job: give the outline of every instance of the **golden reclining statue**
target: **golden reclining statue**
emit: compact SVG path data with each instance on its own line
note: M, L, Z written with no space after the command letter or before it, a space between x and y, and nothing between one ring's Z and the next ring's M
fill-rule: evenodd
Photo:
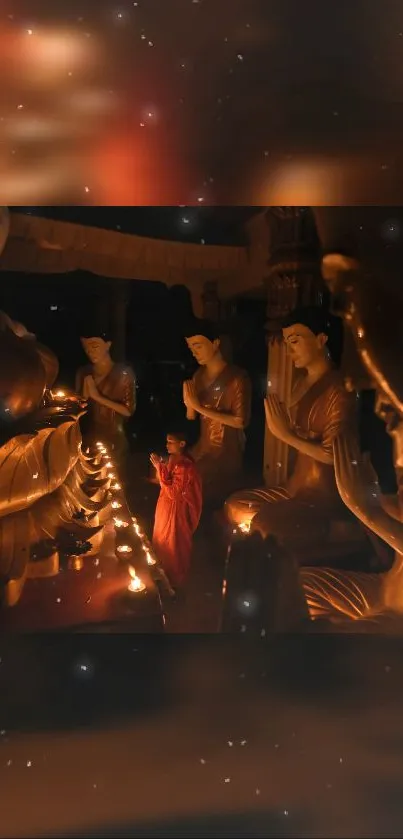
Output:
M58 573L58 548L73 553L74 544L88 545L88 551L98 546L103 534L98 515L105 506L107 482L97 465L86 458L81 449L80 417L85 410L85 404L79 397L61 398L53 395L51 389L58 375L57 358L21 325L0 311L0 595L4 605L13 605L19 600L26 577L51 576Z

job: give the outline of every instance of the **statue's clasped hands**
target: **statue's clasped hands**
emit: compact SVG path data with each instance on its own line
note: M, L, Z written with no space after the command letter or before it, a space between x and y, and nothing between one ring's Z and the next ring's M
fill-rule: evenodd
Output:
M200 404L199 400L197 396L194 382L191 380L186 380L183 385L183 400L186 407L194 410L198 411Z
M95 399L98 395L98 390L95 383L93 376L89 375L85 377L83 387L83 395L85 399L91 398Z
M285 405L281 402L276 394L270 394L264 400L264 406L267 426L273 435L286 442L292 434L292 429L290 417L286 409Z

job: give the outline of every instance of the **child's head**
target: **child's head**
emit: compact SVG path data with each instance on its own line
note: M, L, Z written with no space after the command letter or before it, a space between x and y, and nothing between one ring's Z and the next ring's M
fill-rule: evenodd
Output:
M166 448L169 455L176 455L181 454L185 452L188 444L187 438L185 433L181 431L172 431L167 434L166 441Z

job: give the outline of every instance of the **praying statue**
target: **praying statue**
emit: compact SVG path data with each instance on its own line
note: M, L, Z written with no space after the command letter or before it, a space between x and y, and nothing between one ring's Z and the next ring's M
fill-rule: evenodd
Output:
M249 527L264 537L270 536L279 537L298 535L302 540L314 532L318 538L328 532L332 517L346 517L336 484L333 457L333 441L347 430L355 429L355 399L346 389L341 376L335 367L328 348L330 317L319 307L304 307L293 311L282 323L283 338L296 370L300 373L296 379L289 408L282 404L275 392L269 392L264 404L268 431L290 447L292 464L287 482L282 486L245 490L229 497L226 503L226 513L231 525Z
M125 421L134 414L136 406L136 387L134 374L130 367L124 364L115 363L112 359L110 353L112 342L105 333L99 335L96 329L93 334L87 333L81 336L81 342L90 364L78 370L76 378L76 391L89 401L88 424L88 432L84 435L91 441L99 440L110 446L118 457L123 456L127 449L127 440L125 435L124 426Z
M194 420L200 415L200 437L191 452L202 478L204 503L213 507L221 507L229 493L238 488L242 482L242 470L245 445L245 431L249 423L251 406L251 382L246 372L235 366L226 362L221 351L219 333L207 321L197 321L189 325L186 334L186 342L199 367L192 379L184 382L183 395L187 419Z

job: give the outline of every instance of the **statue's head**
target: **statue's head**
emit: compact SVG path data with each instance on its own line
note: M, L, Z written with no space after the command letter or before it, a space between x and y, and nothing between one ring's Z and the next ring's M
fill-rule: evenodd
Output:
M332 294L334 310L341 315L352 334L359 356L377 392L377 412L386 422L390 433L403 421L403 377L401 360L403 356L403 292L402 285L403 249L403 215L401 208L375 207L357 207L351 208L330 207L313 209L323 250L322 274Z
M220 351L220 338L218 332L213 325L206 321L199 320L189 324L185 332L186 342L189 348L197 362L200 366L207 365Z
M109 337L105 332L101 334L85 335L81 335L81 344L89 360L93 364L97 364L109 356L112 343Z
M296 368L301 369L307 368L327 353L327 346L329 331L329 316L319 307L302 307L294 310L283 320L282 331L287 350Z

